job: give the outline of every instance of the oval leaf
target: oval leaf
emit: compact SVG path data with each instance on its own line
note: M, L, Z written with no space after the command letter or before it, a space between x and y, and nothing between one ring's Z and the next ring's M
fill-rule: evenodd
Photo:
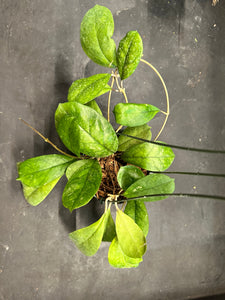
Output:
M68 96L68 101L74 102L78 102L82 104L84 104L89 102L95 98L111 90L111 87L107 84L111 76L111 74L97 74L90 77L77 80L73 82L69 89Z
M153 119L156 114L160 111L157 107L147 104L126 103L118 103L114 108L113 112L117 123L122 125L131 127L135 126L139 126L144 124L148 122L152 119Z
M115 237L112 242L109 248L108 256L108 260L111 266L115 267L116 268L127 268L138 267L139 264L142 260L142 258L132 258L125 255L122 250L119 244L117 237Z
M93 101L88 102L86 105L93 109L102 116L102 112L97 103L95 100L91 100Z
M143 50L143 45L142 40L138 32L136 31L131 31L126 34L126 36L120 41L119 46L117 52L117 63L119 72L121 79L122 80L123 80L129 77L134 72L138 65L142 56Z
M120 167L119 171L117 175L117 179L120 186L123 190L125 190L132 184L139 179L144 177L145 176L143 172L138 168L134 166L130 165L125 166L121 167Z
M74 153L79 156L80 152L90 156L97 157L103 157L108 156L116 152L118 145L118 141L117 136L112 126L105 118L89 107L76 102L66 102L68 103L59 104L55 114L56 129L61 139L67 148Z
M134 146L125 151L122 155L122 159L127 162L138 166L144 169L151 171L163 171L167 169L171 165L173 161L175 156L171 148L149 143L145 142L147 143L142 143Z
M117 210L116 217L116 231L119 243L123 252L128 256L132 258L141 258L144 254L146 250L146 240L142 230L140 228L133 220L132 218L131 218L120 210Z
M18 163L18 171L19 177L17 180L21 181L25 185L31 187L39 187L47 184L60 177L64 174L66 169L74 160L74 159L64 155L54 154L50 155L45 155L32 158L27 160L23 162Z
M61 177L60 175L60 177L53 180L53 181L39 187L29 187L22 183L24 196L28 203L33 206L36 206L42 202L48 195L55 186Z
M123 134L127 134L128 135L137 137L149 140L151 140L152 135L151 132L151 128L146 124L143 125L134 127L127 127L124 131L123 129ZM131 147L131 146L142 143L142 141L132 138L122 135L120 135L118 139L119 144L118 149L118 151L124 151Z
M69 234L70 239L74 242L78 249L84 254L88 256L91 256L95 254L98 250L100 246L105 229L105 228L110 211L109 208L106 213L104 213L100 219L96 222L87 227L77 230Z
M136 181L136 182L129 186L129 188L125 191L123 195L127 198L141 197L140 200L145 201L153 201L162 200L168 198L165 196L151 197L147 197L147 195L162 194L171 194L174 192L175 186L174 179L173 179L166 175L162 174L150 174Z
M111 215L111 213L109 213L109 215L106 225L105 231L103 236L102 241L110 242L114 239L116 235L115 224L113 219Z
M93 197L98 190L101 182L102 175L101 168L97 160L87 159L89 160L84 160L78 161L74 163L68 168L66 173L68 180L62 196L63 205L71 211L82 206L86 205Z
M131 217L134 221L141 229L146 237L148 233L149 228L149 224L148 213L144 203L141 201L133 200L135 201L128 201L125 208L124 213Z
M116 66L116 46L114 40L110 38L113 36L114 28L114 22L113 17L109 9L103 6L96 5L86 13L81 23L80 32L80 38L82 47L87 56L93 60L96 63L106 67L111 67L111 68Z

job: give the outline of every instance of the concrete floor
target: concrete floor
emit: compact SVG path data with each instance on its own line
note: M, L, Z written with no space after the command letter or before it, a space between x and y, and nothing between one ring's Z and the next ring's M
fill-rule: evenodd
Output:
M54 127L54 112L59 102L65 102L68 88L74 80L100 72L105 72L105 69L92 63L82 51L79 40L79 26L85 12L94 5L94 1L80 0L27 1L1 0L0 5L0 139L0 179L1 183L0 222L0 300L60 299L131 299L174 300L189 299L225 293L225 202L195 198L189 199L171 198L160 202L147 204L150 220L150 232L148 236L148 249L143 262L138 269L117 270L108 265L107 256L108 244L103 244L95 256L87 258L77 250L68 237L68 233L89 223L97 217L94 203L71 214L61 205L61 196L65 183L64 178L44 202L37 207L31 207L24 199L20 184L17 180L16 162L38 155L54 153L53 149L19 121L20 116L62 148ZM113 12L115 23L115 39L117 43L129 30L138 30L144 41L144 58L157 67L165 79L171 99L171 114L167 126L160 139L168 143L204 148L225 149L225 107L224 103L225 87L225 2L221 0L217 7L212 7L210 0L151 0L147 1L137 0L101 0L97 3L106 6ZM155 74L144 65L140 65L135 73L125 84L130 101L149 103L165 109L165 97L160 83ZM189 153L185 151L175 151L176 158L171 170L225 173L225 155ZM224 179L176 176L176 192L225 194ZM151 124L155 135L164 118L158 116ZM100 105L105 111L106 101L101 96Z

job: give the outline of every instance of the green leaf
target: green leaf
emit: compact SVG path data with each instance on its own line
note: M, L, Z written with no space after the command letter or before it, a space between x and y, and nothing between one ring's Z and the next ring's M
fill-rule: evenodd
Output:
M108 256L109 264L116 268L127 268L138 267L139 263L142 262L142 258L133 258L126 256L122 250L118 241L117 237L115 237L112 242L109 248Z
M114 68L116 65L116 46L114 40L110 38L113 36L114 28L114 22L112 14L108 8L98 5L96 5L86 13L81 23L80 32L80 38L82 47L87 56L93 60L94 62L103 66L108 67Z
M127 198L131 198L144 196L158 194L171 194L174 192L175 186L174 179L169 177L169 176L162 174L150 174L138 180L128 187L128 189L124 192L123 196ZM168 198L165 196L159 196L157 197L145 197L140 198L140 200L145 201L153 201L162 200Z
M68 96L68 101L77 102L84 104L89 102L95 98L111 90L111 87L107 84L111 76L111 74L97 74L90 77L77 80L73 82L69 89Z
M141 201L133 200L135 201L128 201L125 208L124 213L131 217L134 221L141 229L146 237L148 233L149 228L149 224L148 213L144 203Z
M118 103L114 108L113 112L117 123L122 125L131 127L135 126L139 126L144 124L150 121L160 110L156 107L152 105L148 104L125 103L124 103Z
M97 157L103 157L108 156L116 152L118 145L118 139L116 134L112 126L106 119L91 108L76 102L66 102L59 105L56 111L55 116L56 129L61 139L67 148L74 153L79 156L80 152L90 156Z
M115 224L113 219L111 215L111 213L109 213L109 215L106 225L105 231L103 236L102 241L108 242L112 242L112 241L115 237L116 235Z
M120 210L118 208L116 215L116 231L118 239L118 241L124 254L132 258L141 258L144 254L146 250L146 240L142 230L140 228L133 220L132 218L131 218Z
M127 166L120 167L119 171L117 175L117 179L120 186L123 190L125 190L132 184L139 179L144 177L145 176L143 172L137 167L131 165L127 165Z
M36 206L42 202L48 195L55 186L61 177L60 175L60 177L53 180L53 181L39 187L29 187L22 183L24 196L28 203L33 206Z
M88 256L91 256L95 254L98 250L100 246L105 229L106 224L110 213L110 209L108 209L97 222L94 223L89 226L75 231L69 234L69 236L71 239L82 253Z
M45 155L32 158L27 160L23 162L18 163L18 170L19 178L16 180L20 180L24 185L31 187L39 187L47 184L62 176L65 172L66 168L75 160L65 155L53 154L51 155Z
M98 190L101 182L102 175L101 168L97 160L89 159L85 160L81 160L74 163L68 167L66 174L68 181L66 185L63 193L62 198L63 205L71 211L87 204L93 197Z
M127 127L124 131L123 129L123 134L125 134L141 138L149 140L151 140L151 128L146 124L143 125L134 127ZM142 143L142 141L132 138L126 136L120 135L118 139L119 143L118 151L124 151L131 147L131 146Z
M133 146L127 150L122 154L122 159L127 162L138 166L144 169L151 171L163 171L167 169L171 165L173 161L175 156L171 148L149 143L145 142L147 143L143 143L136 145Z
M93 101L88 102L86 105L93 109L102 116L102 112L95 100L91 100Z
M117 52L117 63L119 72L121 79L122 80L123 80L129 77L129 76L133 74L139 63L142 56L143 50L143 45L142 40L138 32L136 31L129 31L124 38L120 41L119 46Z

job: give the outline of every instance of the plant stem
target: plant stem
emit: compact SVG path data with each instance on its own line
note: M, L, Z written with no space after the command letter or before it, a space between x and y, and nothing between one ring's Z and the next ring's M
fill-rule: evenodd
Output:
M115 77L117 87L120 92L121 92L121 87L119 83L118 78L119 75L117 74L117 70L114 75Z
M128 202L124 201L122 206L121 210L124 211L125 207L127 203Z
M117 73L115 73L115 78L117 87L120 93L122 93L124 97L126 103L128 103L128 99L126 94L125 89L123 86L123 82L121 80L121 85L120 85L118 80Z
M121 81L121 92L122 92L125 99L125 102L128 103L128 99L126 94L125 89L123 86L123 81Z
M122 125L121 125L117 128L116 133L124 126Z
M108 101L108 114L107 112L108 119L107 117L109 123L110 121L110 104L112 91L114 84L115 78L116 77L112 76L111 89L109 92ZM112 73L113 75L113 72Z
M125 89L123 86L123 82L121 80L121 85L120 87L119 82L117 76L115 76L116 80L116 84L119 91L119 92L123 94L124 98L126 103L128 103L128 99L126 94ZM120 125L117 129L116 132L118 132L123 126L124 125Z
M117 212L119 209L119 208L117 204L118 203L120 202L118 201L113 200L112 202L115 204Z
M104 212L105 214L108 208L108 200L109 202L108 197L105 201L105 208Z
M123 87L121 90L125 99L125 102L128 103L127 94L126 96L125 89Z
M225 154L225 150L219 150L205 149L189 147L175 145L169 144L164 144L157 142L148 140L134 136L129 135L122 133L117 132L119 133L116 134L126 136L132 138L145 142L147 142L153 144L154 144L165 147L169 147L182 150L194 151L199 152L212 153Z
M140 200L144 200L145 198L154 197L164 196L181 197L190 197L201 198L205 198L219 200L225 200L225 197L216 195L197 194L183 193L178 193L170 194L164 193L166 194L161 193L163 194L154 194L142 196L130 198L128 198L124 200L118 200L117 203L123 203L125 201Z
M69 157L80 159L78 157L71 155L65 152L60 149L47 138L42 135L39 131L34 128L28 123L21 118L18 119L21 120L24 124L30 128L41 137L44 141L48 143L53 147L59 152Z
M164 111L164 113L166 116L163 124L160 130L154 140L155 141L156 141L162 132L167 122L167 120L169 116L170 112L169 97L166 85L161 75L157 69L151 64L147 61L143 59L140 59L140 61L141 61L150 67L157 75L161 81L164 88L165 93L166 97L167 108L167 112L165 113Z

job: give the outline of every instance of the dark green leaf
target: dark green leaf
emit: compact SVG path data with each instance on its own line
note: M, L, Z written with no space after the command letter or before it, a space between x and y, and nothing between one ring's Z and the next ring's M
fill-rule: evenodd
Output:
M120 210L117 210L116 217L116 231L119 243L124 254L132 258L141 258L144 254L146 250L146 240L142 230L140 228L133 220L132 218L131 218Z
M97 222L94 223L89 226L75 231L69 234L69 236L74 243L81 252L88 256L91 256L95 254L98 250L100 246L105 229L108 217L109 217L110 210L108 209Z
M102 241L110 242L114 239L116 235L115 224L113 219L111 215L111 214L110 212L108 219L105 230L104 235L102 239Z
M107 84L111 76L111 74L97 74L90 77L77 80L73 82L69 89L68 97L68 101L77 102L84 104L89 102L95 98L111 90L111 87Z
M171 148L167 147L159 146L161 145L152 144L145 142L147 143L143 143L133 146L127 150L122 154L122 159L127 162L138 166L144 169L151 171L163 171L167 169L171 165L173 161L175 156Z
M102 112L95 100L91 100L93 101L88 102L86 105L93 109L102 116Z
M123 80L129 77L134 72L138 65L140 61L143 51L143 45L142 40L138 32L136 31L131 31L126 34L126 36L120 41L119 46L117 52L117 63L119 72L121 79L122 80Z
M108 156L116 152L118 145L118 141L117 136L112 126L106 119L91 108L76 102L67 102L59 105L56 111L55 117L56 127L58 133L61 139L67 148L74 153L79 156L80 152L90 156L97 157L103 157Z
M114 108L113 112L117 123L122 125L131 127L135 126L139 126L144 124L148 122L152 119L153 119L156 114L160 111L157 107L147 104L126 103L118 103Z
M80 30L80 34L81 44L84 51L88 57L92 59L96 63L106 67L111 67L111 68L116 66L116 46L114 40L110 38L112 37L114 30L114 22L113 17L109 9L103 6L96 5L86 13L82 21Z
M19 178L16 180L20 180L24 185L31 187L39 187L47 184L62 176L65 172L66 168L75 160L65 155L53 154L51 155L45 155L32 158L27 160L23 162L18 163L18 170Z
M143 125L134 127L128 127L122 132L125 134L137 137L149 140L151 140L151 128L146 124ZM142 141L132 138L126 136L120 135L118 139L119 143L118 151L124 151L131 147L131 146L142 143Z
M131 185L129 187L124 193L123 195L127 198L141 197L142 196L157 194L171 194L173 193L175 188L174 179L170 178L170 177L163 174L150 174L138 180ZM158 197L150 197L140 198L140 200L145 201L155 201L165 199L168 197L164 196L160 196Z
M127 268L138 267L139 264L142 260L142 258L132 258L125 255L122 250L119 244L117 237L115 237L112 242L109 248L108 256L109 264L116 268Z
M120 167L119 171L117 175L117 179L120 186L123 190L125 190L132 184L139 179L144 177L145 176L143 172L138 168L134 166L130 165L125 166L121 167Z
M69 166L66 173L68 180L62 196L63 205L71 211L82 206L86 205L93 197L98 190L101 182L102 175L101 168L97 160L88 159L86 160L81 160L76 162Z
M144 203L141 201L133 200L135 201L128 201L125 208L124 213L131 217L134 221L141 229L146 237L148 233L149 228L149 224L148 213Z

